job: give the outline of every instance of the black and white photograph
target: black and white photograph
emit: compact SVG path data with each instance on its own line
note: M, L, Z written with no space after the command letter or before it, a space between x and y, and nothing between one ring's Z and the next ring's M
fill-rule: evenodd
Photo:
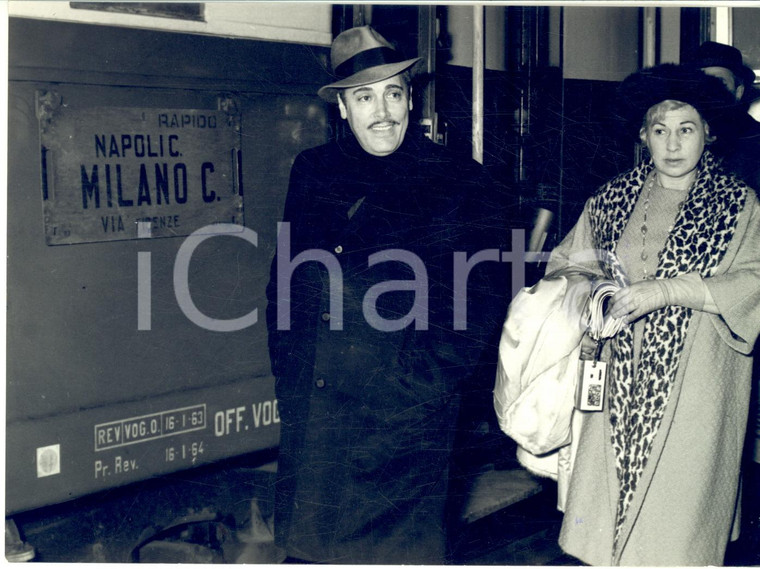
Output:
M5 415L4 460L5 562L402 566L760 566L760 268L760 9L754 1L486 1L339 3L320 1L95 2L10 0L0 5L2 66L3 200Z

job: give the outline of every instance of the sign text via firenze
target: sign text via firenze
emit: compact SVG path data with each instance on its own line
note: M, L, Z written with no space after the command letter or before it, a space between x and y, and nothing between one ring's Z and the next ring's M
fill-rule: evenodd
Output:
M243 199L241 181L239 116L222 111L187 109L98 108L76 109L63 105L39 111L41 140L42 189L46 241L48 245L68 244L156 237L185 236L200 228L213 223L229 223L243 225Z

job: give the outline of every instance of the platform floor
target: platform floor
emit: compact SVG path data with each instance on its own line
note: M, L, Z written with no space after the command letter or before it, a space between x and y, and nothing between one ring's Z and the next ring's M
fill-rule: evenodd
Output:
M168 476L14 517L23 539L35 548L34 562L97 562L120 563L132 561L135 546L161 527L188 520L195 523L177 525L178 530L142 549L140 560L146 562L278 564L283 558L266 534L271 521L272 499L271 470L248 462L246 456L232 461ZM562 516L556 509L556 483L534 478L523 470L511 469L508 463L499 465L483 464L471 483L452 542L453 561L456 565L555 566L581 565L578 560L563 553L557 543ZM760 566L760 519L746 525L747 530L741 540L729 547L725 564L735 566Z

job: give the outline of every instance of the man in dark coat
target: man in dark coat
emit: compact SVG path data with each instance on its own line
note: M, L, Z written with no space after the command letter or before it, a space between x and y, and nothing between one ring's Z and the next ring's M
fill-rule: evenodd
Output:
M736 124L732 125L736 137L729 143L719 138L710 148L715 154L724 158L724 166L743 180L755 190L760 192L760 123L746 112L738 115ZM692 54L686 60L687 64L702 69L705 73L719 78L740 104L752 87L755 77L754 71L743 63L741 52L735 47L707 40Z
M409 124L411 100L408 72L418 59L405 59L373 29L366 26L345 31L334 40L331 52L332 69L341 79L319 90L320 97L339 104L341 116L349 122L351 137L302 152L294 161L268 294L267 316L271 359L281 419L281 431L274 519L276 542L292 560L329 563L438 564L446 562L444 525L449 460L457 413L457 385L466 382L502 323L510 295L506 264L498 261L508 229L503 212L514 206L475 161L455 156L451 151L426 139ZM484 250L480 264L471 257ZM469 302L461 302L465 284Z

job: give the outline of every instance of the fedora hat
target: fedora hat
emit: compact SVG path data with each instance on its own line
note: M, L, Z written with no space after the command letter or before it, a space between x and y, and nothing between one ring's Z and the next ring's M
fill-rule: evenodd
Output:
M419 61L419 57L407 59L375 30L369 26L360 26L344 31L334 39L331 49L331 65L333 73L337 80L320 88L317 95L329 102L337 103L337 92L342 89L370 84L390 78L410 68Z
M637 139L647 111L653 106L665 100L675 100L692 105L709 125L711 133L719 137L730 137L739 109L734 97L725 87L721 80L703 73L700 69L683 65L666 63L656 66L643 69L626 77L618 87L617 98L618 114L626 121L630 135Z
M755 81L755 72L749 67L743 64L742 55L739 49L732 46L710 41L705 41L686 61L687 64L700 68L713 67L722 67L728 69L748 87Z

